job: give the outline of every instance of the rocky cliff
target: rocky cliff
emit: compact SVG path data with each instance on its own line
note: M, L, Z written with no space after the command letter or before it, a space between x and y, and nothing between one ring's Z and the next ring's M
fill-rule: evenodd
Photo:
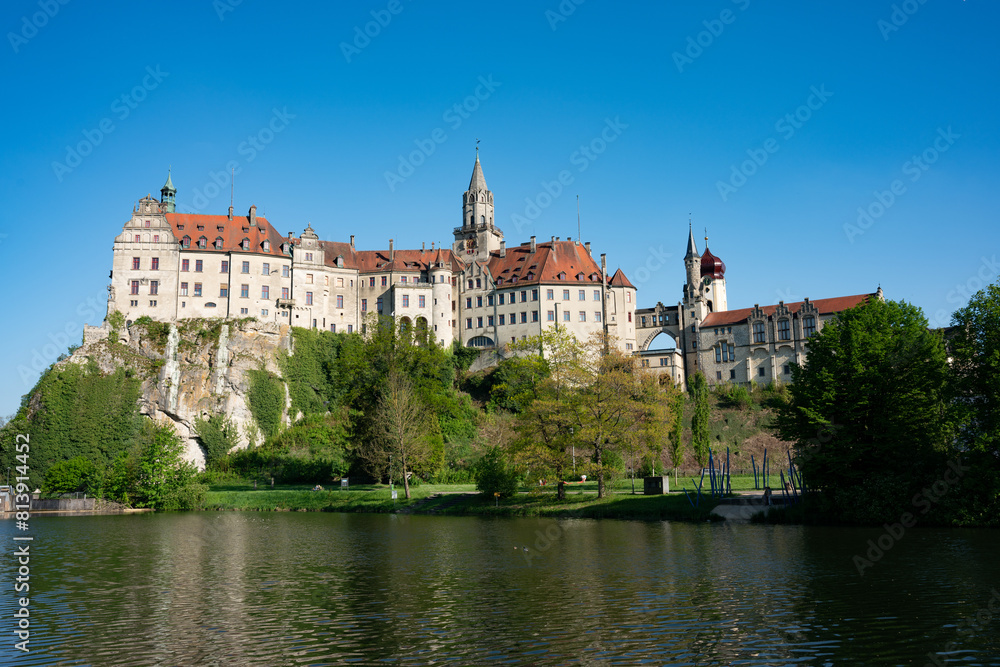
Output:
M195 420L214 414L226 415L239 429L239 447L245 447L256 434L256 426L248 405L249 378L246 371L264 369L281 377L281 370L277 362L279 350L291 351L291 339L289 326L245 320L184 320L177 323L139 322L116 329L106 322L100 327L86 327L83 345L60 364L95 364L104 372L111 372L120 367L131 368L142 381L140 412L157 421L171 423L186 445L186 457L200 468L204 468L204 453L194 431ZM290 404L286 392L285 421Z

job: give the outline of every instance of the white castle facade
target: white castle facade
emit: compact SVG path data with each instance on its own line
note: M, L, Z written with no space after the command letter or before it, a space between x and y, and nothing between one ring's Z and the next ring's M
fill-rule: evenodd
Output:
M582 340L599 331L607 332L623 352L639 354L642 365L669 375L682 386L689 375L701 369L711 383L790 380L789 365L804 360L807 339L837 312L882 293L728 311L724 263L707 250L699 255L690 230L685 264L688 280L677 306L637 309L637 290L619 268L609 277L604 254L596 261L588 243L555 237L547 242L528 241L508 248L494 220L494 202L477 155L468 190L463 194L461 226L455 227L452 248L395 249L391 238L387 250L357 250L352 235L349 242L323 241L308 225L300 236L282 235L251 206L246 216L214 215L177 213L175 209L176 190L169 175L158 200L149 195L140 200L115 241L107 312L120 311L129 323L145 315L160 322L194 318L249 318L340 333L361 333L371 315L387 316L443 345L495 349L553 328L565 328ZM660 332L668 335L669 350L650 351L650 345Z

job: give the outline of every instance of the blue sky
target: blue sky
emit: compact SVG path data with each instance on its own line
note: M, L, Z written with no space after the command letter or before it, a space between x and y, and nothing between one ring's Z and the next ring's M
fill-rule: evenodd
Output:
M0 159L0 274L11 295L0 348L0 414L12 414L43 368L80 337L80 325L103 319L113 241L139 197L158 191L171 164L180 210L222 214L229 204L228 165L236 166L235 208L242 212L254 203L283 234L312 225L324 239L345 240L353 233L360 248L419 247L421 242L451 243L479 140L487 183L496 195L496 218L510 245L536 236L577 236L576 195L580 196L583 237L639 285L639 306L677 302L684 279L682 260L690 215L700 241L707 226L712 251L726 261L730 308L869 292L881 284L888 298L915 302L940 326L977 286L997 279L998 86L1000 5L980 0L765 2L759 0L613 3L599 0L481 3L406 0L323 3L213 0L145 3L7 0L0 9L4 144Z

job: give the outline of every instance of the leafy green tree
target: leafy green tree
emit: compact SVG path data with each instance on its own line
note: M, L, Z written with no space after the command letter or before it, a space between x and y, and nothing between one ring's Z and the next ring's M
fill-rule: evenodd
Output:
M794 442L798 466L809 489L822 491L821 500L831 513L851 521L878 522L899 516L899 511L920 488L934 481L944 465L942 454L951 440L952 418L946 398L948 368L942 336L927 329L927 321L920 309L907 303L873 300L841 313L810 339L806 365L793 368L790 403L778 407L777 427L781 438Z
M709 455L710 441L709 423L710 417L709 392L707 382L703 374L698 370L689 381L689 389L693 404L693 411L691 423L692 437L692 447L696 460L701 467L707 465Z
M520 482L520 477L514 465L509 462L502 449L493 445L475 465L474 472L477 490L486 496L492 497L498 493L501 498L508 498L513 496L517 493Z
M490 406L495 409L501 409L513 412L521 412L536 397L536 388L549 374L549 365L544 358L536 354L516 356L500 361L493 373L493 385L490 390Z
M1000 348L1000 282L988 286L973 296L965 307L955 312L952 319L952 330L947 345L952 353L953 387L963 424L960 436L967 448L996 456L1000 455Z
M187 488L195 484L194 480L196 472L193 465L183 460L183 444L170 426L157 424L150 421L145 423L142 433L135 485L135 496L140 507L151 507L157 509L194 509L183 505L198 501L200 488Z
M423 465L431 453L427 437L426 418L424 407L419 400L408 377L397 370L392 370L387 378L373 418L372 438L360 444L358 452L367 463L370 471L380 477L386 474L393 478L402 480L406 499L410 498L409 472Z
M211 415L207 418L195 420L195 431L205 450L205 460L207 468L216 468L226 460L226 455L238 445L238 429L226 415Z
M82 491L88 488L88 484L95 473L95 465L83 456L80 456L56 463L49 467L46 473L43 490L48 493L66 493Z

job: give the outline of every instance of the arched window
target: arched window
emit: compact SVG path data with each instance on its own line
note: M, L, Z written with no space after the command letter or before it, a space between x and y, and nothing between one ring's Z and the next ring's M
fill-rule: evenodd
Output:
M486 220L485 215L481 215L481 224L485 224L486 222Z

